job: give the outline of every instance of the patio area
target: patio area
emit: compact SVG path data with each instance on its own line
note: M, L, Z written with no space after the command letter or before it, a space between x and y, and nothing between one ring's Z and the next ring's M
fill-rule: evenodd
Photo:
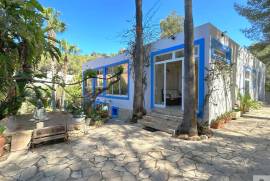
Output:
M236 180L251 181L254 175L269 175L270 167L270 107L265 107L260 110L248 113L244 117L227 124L225 128L221 130L215 131L214 138L200 142L194 142L181 140L173 138L168 134L160 132L149 132L142 129L139 125L117 124L108 124L96 129L91 128L86 135L72 140L68 143L62 143L51 145L42 146L29 151L12 152L6 161L0 162L0 181L13 180L89 180L93 181L98 180L124 180L128 181L135 180L211 180L215 181L222 180Z

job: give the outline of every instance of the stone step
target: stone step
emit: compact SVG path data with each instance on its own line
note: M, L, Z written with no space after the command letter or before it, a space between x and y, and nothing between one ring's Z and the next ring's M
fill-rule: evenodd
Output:
M173 134L179 124L180 118L176 119L165 119L161 117L162 118L157 117L149 116L151 115L147 115L141 120L139 120L139 123L146 127L149 127L162 131L172 134Z
M178 120L183 119L182 115L180 116L171 115L158 113L156 112L151 112L146 115L150 116L163 119L165 120L180 121Z
M179 110L171 109L155 108L152 112L152 113L156 113L166 115L174 116L178 117L182 117L183 115L183 113L180 109L179 107Z
M170 128L167 126L162 126L158 124L155 123L157 122L151 121L147 121L146 119L142 119L138 121L140 124L146 127L154 128L154 129L162 131L170 134L174 134L175 129Z

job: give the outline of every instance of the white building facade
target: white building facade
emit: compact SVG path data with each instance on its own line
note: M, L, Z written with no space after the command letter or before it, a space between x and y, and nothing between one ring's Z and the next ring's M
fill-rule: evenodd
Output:
M253 56L245 49L241 47L215 27L209 23L195 28L194 38L196 69L196 78L197 86L196 90L197 96L197 117L210 122L218 116L231 110L237 101L238 91L242 94L249 93L253 99L263 101L265 92L265 65ZM161 39L151 44L148 63L145 69L145 77L144 106L149 113L154 109L175 109L183 111L184 83L184 33L179 33L173 37ZM106 80L101 78L108 78L117 70L117 66L122 66L124 71L119 82L113 85L110 89L103 93L97 98L97 102L109 103L112 117L118 117L126 120L130 118L132 114L134 86L134 75L132 69L132 58L125 54L114 57L97 59L83 64L83 72L89 69L97 70L99 79L94 79L84 82L83 87L83 92L86 96L86 91L106 87L110 80ZM222 61L226 64L231 66L231 72L227 79L229 80L230 84L226 85L220 76L210 81L207 79L211 68L216 61ZM218 89L212 90L213 87L218 87Z

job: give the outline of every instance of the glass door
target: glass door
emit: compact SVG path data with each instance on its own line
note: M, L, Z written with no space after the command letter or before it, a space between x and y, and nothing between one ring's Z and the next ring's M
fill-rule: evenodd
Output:
M158 63L160 64L155 64L155 96L155 107L165 107L165 99L166 91L165 93L166 81L165 83L166 77L165 78L166 74L165 72L166 68L166 64L164 63Z

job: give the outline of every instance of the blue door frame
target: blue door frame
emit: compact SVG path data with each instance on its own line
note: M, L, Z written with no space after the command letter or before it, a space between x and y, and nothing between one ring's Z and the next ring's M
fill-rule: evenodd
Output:
M203 38L194 41L194 45L199 45L199 57L198 76L198 109L197 116L201 118L203 117L203 113L205 97L205 83L204 79L205 75L204 71L205 67L205 41ZM179 45L164 49L154 52L153 51L150 55L151 61L151 67L150 65L151 71L151 107L153 110L154 106L154 65L155 67L154 61L154 57L160 54L161 54L182 49L184 48L184 44L180 44L182 45Z

